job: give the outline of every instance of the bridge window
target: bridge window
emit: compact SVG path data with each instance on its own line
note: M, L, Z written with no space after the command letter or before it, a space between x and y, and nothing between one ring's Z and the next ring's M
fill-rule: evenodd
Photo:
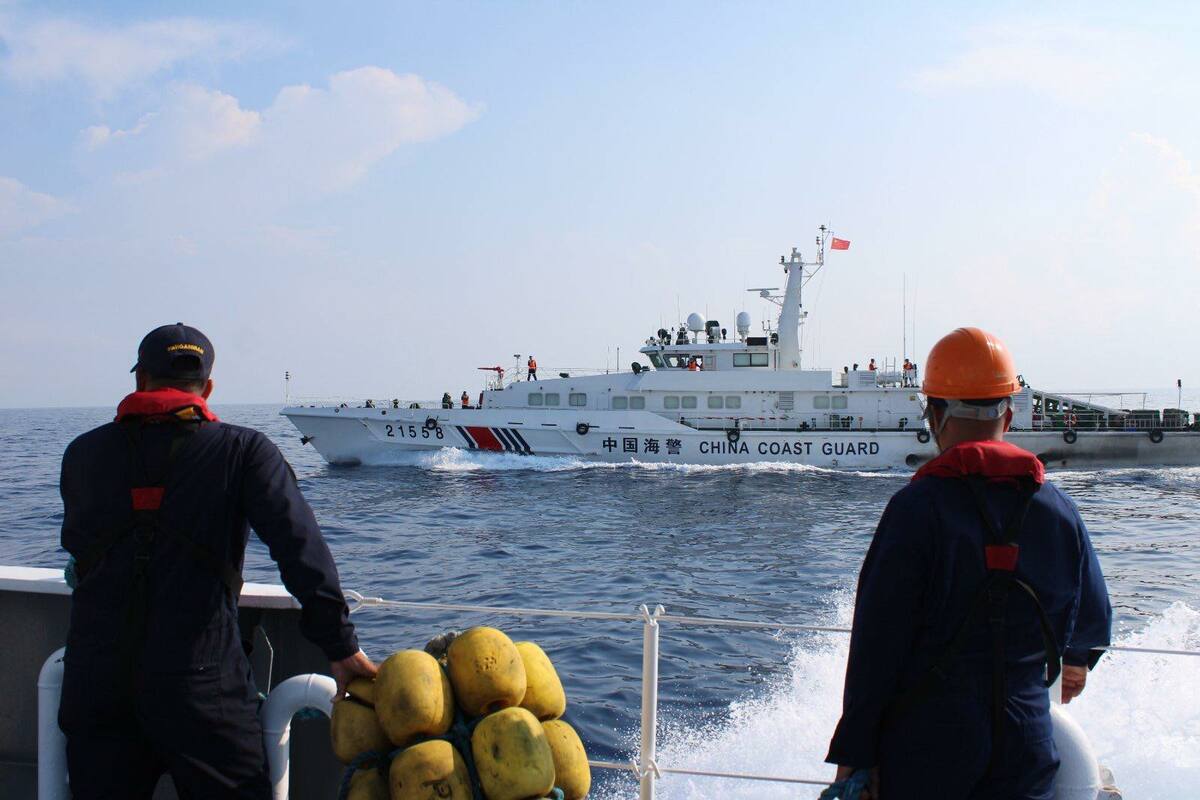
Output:
M707 407L710 409L724 409L724 398L721 396L710 395L707 399Z
M663 396L663 408L669 410L679 409L680 405L680 398L677 396Z
M624 410L628 408L628 398L623 396L613 396L611 403L612 410Z
M834 395L831 399L831 409L847 409L848 405L848 398L844 395Z
M742 405L742 398L739 396L727 396L725 399L725 407L728 409L740 409Z
M751 365L751 353L735 353L733 356L733 366L738 367L746 367Z
M664 363L661 357L658 353L649 353L648 357L652 365L657 369L663 369Z
M684 409L697 409L697 397L693 396L683 396L681 399L681 407Z
M559 393L545 393L545 406L560 406L560 397Z
M769 353L751 353L751 366L769 366Z
M540 393L530 393L528 396L528 406L543 406L543 395Z
M830 399L828 395L815 395L813 398L813 405L814 409L828 409L830 406Z
M569 405L573 407L583 407L587 405L587 395L584 393L569 393Z
M645 397L637 396L629 397L629 408L632 410L644 410L646 403Z

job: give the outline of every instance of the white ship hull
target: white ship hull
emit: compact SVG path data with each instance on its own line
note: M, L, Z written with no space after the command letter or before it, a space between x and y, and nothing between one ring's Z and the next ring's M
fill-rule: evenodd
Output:
M648 412L533 412L516 409L408 409L289 407L281 411L329 463L345 465L387 465L402 460L404 455L447 448L528 455L569 457L605 462L633 462L714 465L766 462L810 465L823 468L912 471L937 453L925 430L743 430L732 439L725 430L699 430ZM1195 465L1200 462L1200 431L1167 431L1156 443L1146 431L1078 431L1074 442L1066 442L1063 431L1012 431L1006 439L1034 453L1051 467L1114 467ZM576 428L579 424L588 426L583 434Z

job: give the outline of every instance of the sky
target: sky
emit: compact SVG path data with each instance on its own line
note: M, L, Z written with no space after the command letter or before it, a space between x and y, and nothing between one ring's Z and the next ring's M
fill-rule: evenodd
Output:
M743 309L759 323L771 308L745 288L783 285L779 257L795 246L811 258L816 225L828 223L852 248L832 255L806 291L805 366L826 367L911 355L920 363L937 337L960 325L978 325L1004 338L1031 383L1052 390L1123 390L1200 385L1200 7L1190 3L857 3L752 2L308 3L29 3L0 0L0 407L108 405L129 391L138 340L156 325L183 320L204 330L215 344L217 401L282 402L286 370L292 396L428 399L480 388L486 367L534 354L543 371L628 366L645 337L696 312L727 324Z

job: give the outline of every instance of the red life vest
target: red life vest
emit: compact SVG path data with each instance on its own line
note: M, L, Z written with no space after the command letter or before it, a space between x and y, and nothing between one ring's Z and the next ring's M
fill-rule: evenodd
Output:
M121 422L133 417L142 417L149 418L174 416L182 421L201 420L212 422L219 421L217 416L210 411L204 397L173 388L161 388L148 391L137 391L126 396L120 403L117 410L116 422Z

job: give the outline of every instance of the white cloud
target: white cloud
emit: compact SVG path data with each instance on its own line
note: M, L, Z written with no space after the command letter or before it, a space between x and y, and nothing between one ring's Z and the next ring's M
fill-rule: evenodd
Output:
M83 130L83 142L86 150L97 151L128 146L131 156L141 161L168 162L176 160L190 161L204 158L227 149L248 144L255 138L261 123L260 113L241 108L236 97L192 84L176 84L167 91L164 107L142 117L129 129L112 129L105 125L95 125Z
M178 176L196 162L203 162L205 182L222 179L239 189L243 197L269 198L284 193L318 194L345 188L360 179L372 166L404 145L428 141L453 133L474 119L479 112L448 89L412 74L400 75L379 67L365 67L332 75L327 89L303 85L284 87L270 106L260 112L243 108L234 96L190 84L179 84L170 88L164 106L123 131L99 124L83 131L84 149L126 176Z
M356 181L375 163L403 145L430 141L454 132L475 119L480 110L467 104L447 88L412 74L399 74L377 67L364 67L332 75L327 90L295 85L282 90L271 107L263 112L263 138L278 166L307 173L317 189L340 189Z
M116 26L95 25L68 18L48 18L37 20L0 17L0 43L7 52L0 61L0 76L29 89L55 81L76 80L83 82L99 97L108 98L127 86L144 80L184 62L200 59L214 61L235 60L257 52L278 50L283 46L280 40L252 26L236 23L214 22L190 18L174 18Z
M1168 176L1172 183L1189 193L1200 202L1200 175L1192 161L1185 156L1183 152L1166 139L1143 132L1132 133L1133 139L1149 147L1159 156L1167 170Z
M920 69L908 83L913 88L926 91L938 91L1003 87L1025 88L1068 103L1091 104L1101 100L1114 90L1145 82L1141 79L1154 61L1144 51L1137 57L1130 57L1132 50L1144 50L1144 44L1131 35L1084 28L1076 25L1027 23L1018 25L995 25L978 29L968 35L969 48L941 65Z
M19 181L12 178L0 176L0 237L32 227L71 211L69 203L50 195L33 191Z

